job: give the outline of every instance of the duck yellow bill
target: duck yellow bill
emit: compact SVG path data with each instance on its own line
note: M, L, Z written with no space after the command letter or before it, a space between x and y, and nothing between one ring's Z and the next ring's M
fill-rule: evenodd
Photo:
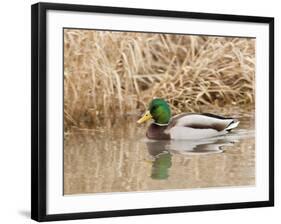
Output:
M152 117L149 111L147 111L143 116L143 117L138 120L138 121L136 122L140 124L144 122L152 119Z

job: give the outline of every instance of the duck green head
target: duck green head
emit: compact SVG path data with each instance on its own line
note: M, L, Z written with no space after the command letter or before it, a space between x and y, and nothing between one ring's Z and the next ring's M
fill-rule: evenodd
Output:
M170 108L168 104L164 99L156 98L157 99L153 99L150 103L147 111L143 116L142 118L141 118L137 121L139 124L152 119L158 124L168 124L170 120L171 116L171 112Z

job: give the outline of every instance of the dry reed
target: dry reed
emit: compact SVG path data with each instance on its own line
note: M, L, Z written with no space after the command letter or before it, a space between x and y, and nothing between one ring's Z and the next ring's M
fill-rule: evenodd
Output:
M254 98L255 86L254 82L255 66L255 39L245 38L219 37L188 35L180 35L145 33L123 32L65 29L64 34L64 120L66 128L73 126L82 127L93 127L109 119L113 120L128 115L140 114L153 97L161 97L167 100L170 104L174 113L187 112L215 111L221 115L226 108L230 108L232 113L236 110L241 111L254 109Z

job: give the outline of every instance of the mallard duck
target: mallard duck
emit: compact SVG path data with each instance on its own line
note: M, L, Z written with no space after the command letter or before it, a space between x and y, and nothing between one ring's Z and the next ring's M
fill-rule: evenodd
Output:
M171 110L169 105L164 99L156 98L151 101L148 108L147 112L136 122L140 124L144 122L149 120L153 120L153 121L148 128L146 135L149 139L163 140L174 139L190 140L199 139L210 138L212 137L226 134L238 126L239 122L238 120L232 118L219 116L214 114L208 113L184 113L171 117Z

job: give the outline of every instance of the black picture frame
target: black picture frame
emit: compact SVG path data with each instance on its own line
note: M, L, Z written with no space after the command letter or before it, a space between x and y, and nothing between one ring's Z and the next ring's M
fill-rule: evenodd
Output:
M186 212L229 209L248 208L274 206L274 18L268 17L264 17L200 13L177 11L169 11L145 9L110 7L82 5L66 4L43 3L32 4L31 23L32 28L31 32L32 40L31 51L31 87L32 102L31 109L31 125L32 129L31 150L31 174L32 178L31 183L31 218L38 221L70 220L79 219L108 217L125 216L154 214ZM57 10L81 12L95 12L116 14L166 17L187 18L213 20L249 22L269 24L269 115L269 196L269 200L264 201L203 205L189 206L166 207L108 211L79 213L59 214L54 214L50 215L46 213L46 152L46 146L47 142L46 138L47 116L46 112L47 108L46 103L47 90L46 85L46 38L47 34L46 25L46 12L49 10Z

